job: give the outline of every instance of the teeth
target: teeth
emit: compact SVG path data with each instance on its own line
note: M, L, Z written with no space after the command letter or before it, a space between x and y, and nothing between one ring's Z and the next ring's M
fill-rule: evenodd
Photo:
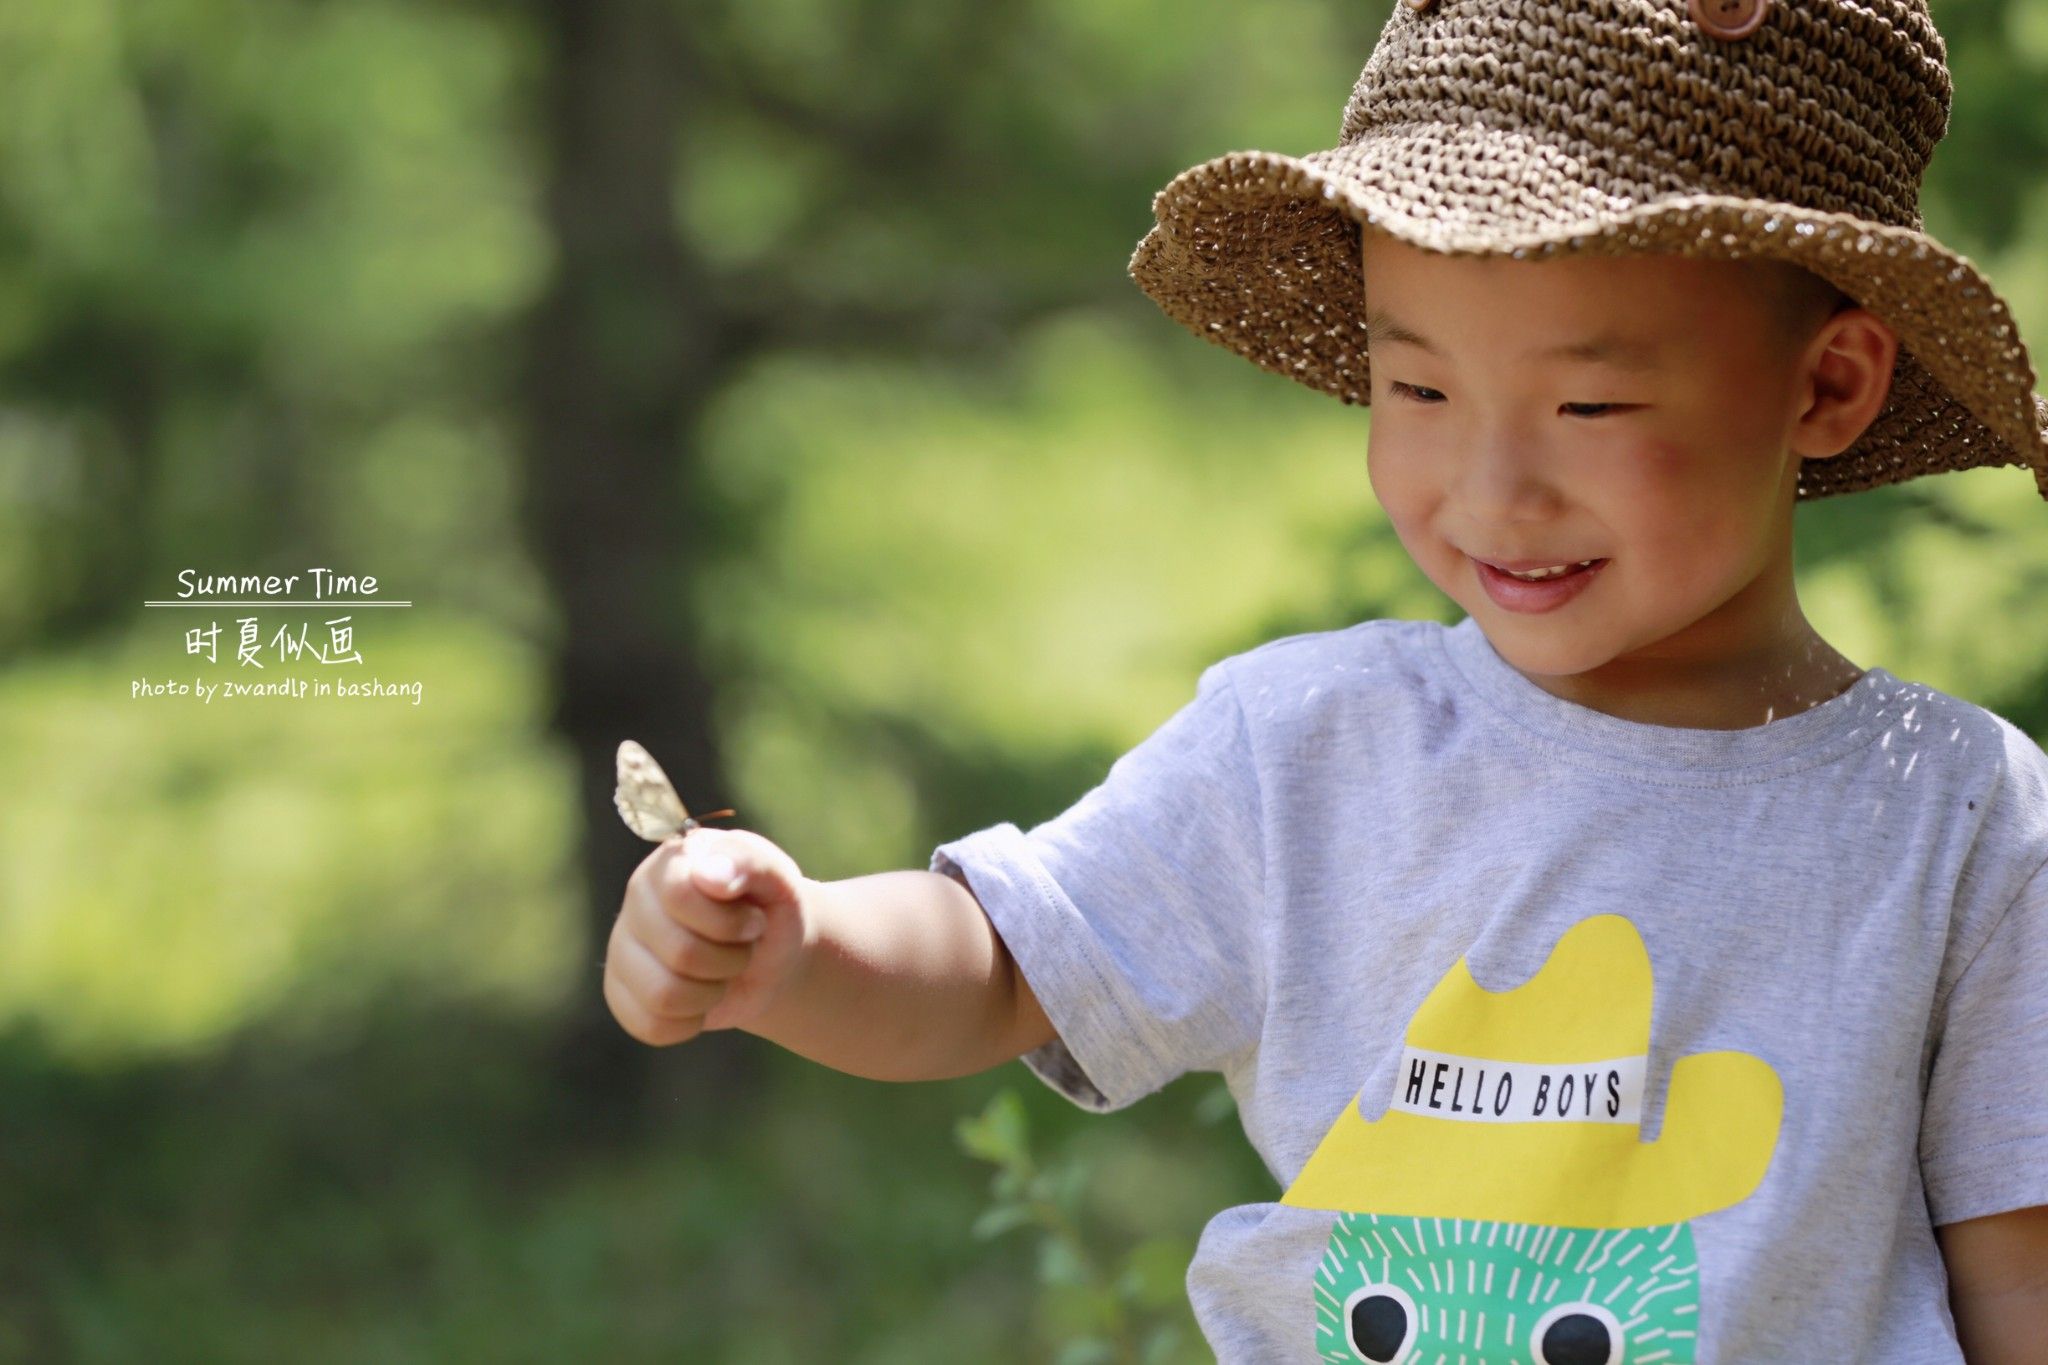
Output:
M1592 559L1571 564L1559 565L1537 570L1524 572L1504 571L1517 578L1526 581L1534 581L1563 574L1575 568L1583 568L1597 561Z

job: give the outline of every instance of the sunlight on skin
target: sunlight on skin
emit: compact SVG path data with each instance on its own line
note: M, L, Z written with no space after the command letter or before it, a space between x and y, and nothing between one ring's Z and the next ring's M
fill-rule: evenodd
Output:
M1850 687L1863 670L1826 643L1805 619L1796 597L1791 549L1798 463L1845 451L1878 414L1888 393L1898 337L1880 318L1827 288L1776 265L1667 256L1563 257L1545 261L1450 256L1410 246L1368 225L1364 234L1363 282L1375 326L1390 319L1434 347L1383 334L1373 336L1368 478L1401 543L1424 573L1474 619L1506 662L1552 695L1628 720L1717 730L1757 726L1810 708ZM1561 562L1607 558L1577 597L1546 613L1512 613L1491 600L1470 557ZM1639 371L1584 359L1536 358L1532 352L1612 331L1654 344L1657 366ZM1770 286L1779 278L1806 285L1780 297Z

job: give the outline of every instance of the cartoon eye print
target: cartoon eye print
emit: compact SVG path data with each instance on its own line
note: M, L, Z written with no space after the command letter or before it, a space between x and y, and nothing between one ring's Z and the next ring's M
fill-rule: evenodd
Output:
M1639 1354L1662 1365L1694 1365L1699 1300L1696 1255L1688 1222L1637 1228L1590 1228L1491 1221L1342 1214L1335 1221L1315 1278L1317 1360L1422 1365L1466 1359L1467 1365L1634 1365Z
M1560 1304L1546 1311L1533 1327L1530 1338L1530 1357L1537 1365L1622 1365L1625 1335L1613 1312L1595 1303L1581 1301Z
M1377 1365L1405 1361L1419 1331L1418 1311L1415 1302L1406 1291L1390 1283L1371 1283L1358 1288L1348 1296L1342 1313L1347 1343L1357 1359Z

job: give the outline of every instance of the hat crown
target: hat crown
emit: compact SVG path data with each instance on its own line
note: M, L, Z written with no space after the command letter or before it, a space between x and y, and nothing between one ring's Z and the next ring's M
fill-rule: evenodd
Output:
M1546 155L1572 158L1613 209L1685 194L1712 193L1771 200L1919 229L1918 190L1934 147L1947 129L1953 89L1943 42L1922 0L1753 0L1768 7L1760 25L1739 40L1711 36L1692 18L1686 0L1597 0L1568 4L1530 0L1439 0L1422 10L1397 2L1347 102L1339 135L1346 146L1378 130L1422 124L1483 125L1525 133ZM1498 194L1498 184L1474 188L1481 195Z

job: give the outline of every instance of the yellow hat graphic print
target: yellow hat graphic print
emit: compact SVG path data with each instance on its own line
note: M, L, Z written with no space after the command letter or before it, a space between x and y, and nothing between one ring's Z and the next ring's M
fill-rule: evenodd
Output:
M1510 1221L1587 1228L1641 1228L1689 1219L1746 1199L1764 1177L1776 1144L1784 1099L1779 1077L1764 1059L1736 1050L1681 1056L1672 1067L1658 1140L1640 1140L1641 1102L1647 1076L1653 981L1648 951L1634 925L1622 915L1602 913L1567 929L1537 973L1520 987L1495 993L1479 986L1460 957L1411 1017L1389 1107L1377 1122L1362 1117L1359 1094L1346 1105L1281 1199L1283 1204L1356 1213Z

